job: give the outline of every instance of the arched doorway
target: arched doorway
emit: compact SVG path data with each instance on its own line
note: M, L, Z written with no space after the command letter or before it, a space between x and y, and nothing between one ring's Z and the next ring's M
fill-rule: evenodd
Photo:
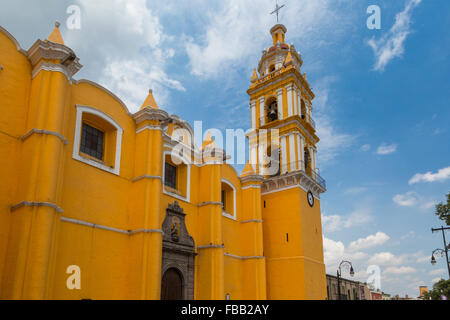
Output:
M162 284L161 293L161 300L184 300L183 289L183 280L180 272L175 268L170 268L164 273L161 284Z
M168 206L162 228L163 233L161 279L161 300L194 300L195 253L195 244L193 239L188 232L185 223L185 214L177 202Z

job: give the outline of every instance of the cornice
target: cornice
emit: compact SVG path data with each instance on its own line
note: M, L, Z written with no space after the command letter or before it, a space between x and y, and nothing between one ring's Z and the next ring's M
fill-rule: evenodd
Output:
M68 47L67 46L49 41L43 41L39 39L31 46L27 53L33 69L38 66L38 63L42 60L57 60L60 62L56 64L59 65L65 69L70 78L78 72L83 66L79 63L79 59L76 55L73 50Z
M256 80L254 86L249 88L247 91L248 95L251 95L274 85L284 80L285 80L291 76L293 76L296 81L300 84L310 100L314 100L315 96L311 89L309 85L300 73L294 68L293 67L286 69L282 69L275 71L271 74L265 76L258 80ZM263 79L267 77L266 81Z
M170 120L170 118L167 112L163 110L157 109L148 108L144 108L139 111L132 115L132 116L134 120L137 125L145 121L166 121Z
M263 176L255 174L251 174L253 175L243 176L239 177L242 184L254 182L259 182L261 183L265 180Z
M268 178L263 182L261 192L262 194L267 193L279 191L292 187L299 186L306 190L311 191L316 197L320 199L320 194L326 192L326 188L323 187L303 170L292 172L278 176Z
M109 90L97 83L90 80L85 79L81 79L79 80L73 80L73 83L78 85L79 84L88 84L106 93L119 103L120 103L125 110L127 114L131 116L131 113L130 113L128 108L124 102L116 95Z
M18 52L22 53L24 56L28 58L28 54L26 50L22 48L18 41L10 34L7 30L0 26L0 32L2 32L7 37L14 43L16 47Z

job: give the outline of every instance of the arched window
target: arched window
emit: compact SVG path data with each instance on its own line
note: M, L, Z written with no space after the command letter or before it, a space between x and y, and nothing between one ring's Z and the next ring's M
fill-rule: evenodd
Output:
M312 170L312 165L311 167L312 161L311 156L309 151L307 147L304 150L304 161L305 171L309 174L311 174Z
M164 153L164 161L163 172L164 184L163 193L167 194L175 198L185 201L189 202L190 198L190 166L187 161L168 151Z
M301 115L302 119L306 120L307 116L307 111L305 102L302 98L301 100Z
M222 179L221 190L221 198L223 214L224 216L234 220L236 220L236 189L233 184L229 181L224 179Z
M120 174L120 167L121 149L123 130L116 121L106 114L96 109L86 106L77 106L73 153L73 158L77 160L95 167L102 170L118 175Z

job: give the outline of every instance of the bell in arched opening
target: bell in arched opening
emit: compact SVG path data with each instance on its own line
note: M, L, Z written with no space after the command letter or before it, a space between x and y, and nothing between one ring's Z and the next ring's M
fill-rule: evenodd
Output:
M276 100L273 100L268 106L267 113L267 117L269 122L272 122L278 120L278 104Z

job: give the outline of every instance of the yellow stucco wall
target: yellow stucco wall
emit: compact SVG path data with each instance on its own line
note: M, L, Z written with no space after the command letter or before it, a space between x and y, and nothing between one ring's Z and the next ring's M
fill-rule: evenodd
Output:
M4 29L0 29L0 110L0 174L2 178L0 185L0 299L159 299L161 287L161 234L153 231L162 229L167 207L177 201L186 214L186 227L196 244L194 298L199 299L224 299L227 293L233 299L326 298L319 200L313 210L307 207L305 192L298 188L262 196L259 177L246 183L230 165L204 163L200 165L192 164L187 166L183 186L188 192L184 196L174 196L163 187L163 152L171 149L161 123L153 118L137 123L137 114L131 114L117 97L98 85L88 81L76 81L59 70L40 67L41 63L64 69L61 61L44 57L32 62L30 57ZM120 174L114 174L73 158L78 109L81 105L89 107L111 118L123 131L120 154ZM222 180L233 186L233 217L224 216L220 205ZM81 290L68 290L66 283L69 275L65 272L71 264L81 268ZM126 232L143 229L151 232L131 234ZM290 243L284 243L285 233L289 233ZM269 205L263 210L262 201Z

